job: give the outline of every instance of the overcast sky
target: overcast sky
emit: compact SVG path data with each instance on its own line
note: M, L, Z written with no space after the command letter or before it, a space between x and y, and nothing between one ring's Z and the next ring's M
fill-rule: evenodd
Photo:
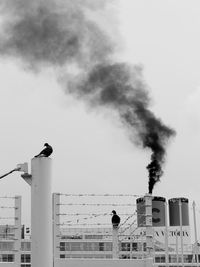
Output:
M0 61L0 75L1 79L0 94L0 111L1 133L0 143L1 153L1 165L0 174L10 171L19 163L30 162L31 158L43 148L43 144L47 142L53 146L53 192L74 193L107 193L114 194L118 193L144 195L148 190L148 176L146 167L150 159L150 151L141 149L131 143L127 134L116 118L109 116L108 112L101 112L94 109L90 110L85 104L74 99L65 93L57 81L56 72L52 69L45 69L37 73L30 72L16 59L3 57ZM112 2L114 17L107 15L111 11L107 10L105 24L112 37L117 43L118 57L129 63L142 65L144 78L149 87L151 102L151 109L164 123L173 128L178 133L169 142L163 176L160 182L155 186L154 195L168 198L177 197L189 197L191 207L192 200L196 200L198 213L200 213L200 170L199 165L200 137L200 110L199 106L200 98L200 4L198 0L187 1L183 0L146 1L142 0L123 0ZM15 173L1 180L0 195L11 195L18 194L23 196L23 221L28 222L30 203L30 188L20 177L20 173Z

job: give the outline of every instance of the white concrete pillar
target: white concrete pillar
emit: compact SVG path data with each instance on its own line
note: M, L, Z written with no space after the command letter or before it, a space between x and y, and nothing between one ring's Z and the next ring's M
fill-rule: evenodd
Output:
M151 194L147 194L144 196L145 202L145 207L146 231L146 245L147 255L148 257L152 257L153 255L153 235L152 218L152 196Z
M60 211L60 194L58 193L53 193L53 251L54 265L55 267L55 259L59 258L60 256L60 248L59 250L60 244L60 225L59 227L60 221L60 215L59 217Z
M14 244L15 243L14 247L15 251L15 265L16 267L20 267L21 265L21 196L15 196L15 240Z
M168 209L167 202L165 202L165 257L166 267L170 266L169 265L169 241L168 243L169 239L168 241L169 237L168 224L168 215L167 211Z
M182 267L184 267L184 259L183 244L184 246L183 241L183 236L182 221L182 202L180 198L179 200L179 212L180 228L180 233L181 249L181 261Z
M51 181L51 166L52 160L47 157L40 157L36 158L33 158L31 162L31 172L32 176L31 187L31 267L53 267L53 262L52 221L52 204Z
M112 253L113 259L119 259L119 251L118 236L118 226L114 226L112 230Z
M194 200L193 202L193 213L194 229L195 245L195 252L197 267L199 267L199 263L198 250L198 241L197 232L196 217L196 205Z

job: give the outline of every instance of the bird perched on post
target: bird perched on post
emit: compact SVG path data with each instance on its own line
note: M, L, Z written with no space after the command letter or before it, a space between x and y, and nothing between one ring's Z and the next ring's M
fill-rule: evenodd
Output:
M34 157L48 157L52 154L53 150L51 146L47 143L44 144L45 147L39 154Z
M115 210L113 210L112 213L113 215L111 220L113 227L113 228L117 228L120 223L120 218L117 214Z

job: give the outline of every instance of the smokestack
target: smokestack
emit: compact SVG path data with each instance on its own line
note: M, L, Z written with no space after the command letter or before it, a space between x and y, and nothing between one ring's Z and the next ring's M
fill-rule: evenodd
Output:
M154 186L160 179L163 173L163 165L165 161L167 141L175 134L173 129L163 124L150 110L150 98L148 94L148 87L143 78L141 66L131 66L125 63L115 62L114 57L115 46L112 41L105 33L95 20L95 13L105 5L105 1L101 0L63 1L57 1L53 0L45 1L9 0L11 1L2 1L0 6L3 11L4 17L3 30L0 36L0 54L3 56L18 58L32 71L39 70L47 66L54 67L59 66L64 74L59 80L67 93L73 94L76 98L83 100L92 107L111 109L115 111L133 143L151 151L151 160L147 167L149 178L148 192L152 193ZM66 69L75 69L74 73L69 73Z

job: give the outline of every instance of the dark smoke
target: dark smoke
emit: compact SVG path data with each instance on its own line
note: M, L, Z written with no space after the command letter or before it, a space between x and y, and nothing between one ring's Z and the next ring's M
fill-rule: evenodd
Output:
M26 63L29 68L36 69L49 65L60 66L71 63L75 63L85 68L88 64L97 62L106 58L112 53L113 46L108 38L104 34L100 28L92 21L87 19L84 13L85 9L88 13L95 8L95 4L85 0L81 1L76 0L74 1L64 0L65 4L58 1L44 0L43 1L37 0L32 1L22 0L2 0L1 5L1 9L5 19L3 27L4 31L1 33L0 50L1 55L15 57L22 59L24 63ZM96 1L97 6L100 2L104 3L104 1Z
M84 100L92 107L105 107L116 111L122 123L129 132L131 140L137 139L142 146L151 150L151 162L147 167L149 174L149 193L152 193L155 183L159 180L163 173L162 167L165 161L167 140L176 133L171 129L163 124L149 109L150 99L147 91L147 87L142 76L142 69L139 67L113 61L114 53L114 47L112 42L95 21L93 20L94 16L90 16L100 8L105 5L105 1L101 0L78 0L52 1L2 0L1 8L4 15L4 25L0 43L0 52L2 56L8 56L17 58L23 61L27 66L33 70L40 69L45 66L56 66L63 67L75 64L78 70L78 74L75 79L69 78L69 74L66 74L67 79L64 79L64 84L66 91L72 94L76 97Z
M163 173L162 166L165 160L165 156L166 152L165 149L168 139L175 134L174 130L164 125L149 109L149 104L150 100L147 93L145 83L143 82L141 70L140 68L136 66L132 68L126 64L121 63L107 64L101 64L94 67L88 74L84 81L82 80L80 84L76 84L73 88L68 87L71 93L82 99L83 97L91 105L96 107L97 106L109 107L117 111L123 124L131 133L132 140L134 140L136 135L137 139L139 138L140 142L144 148L148 148L152 151L151 158L151 162L147 167L149 174L149 193L152 193L154 185L159 180Z

